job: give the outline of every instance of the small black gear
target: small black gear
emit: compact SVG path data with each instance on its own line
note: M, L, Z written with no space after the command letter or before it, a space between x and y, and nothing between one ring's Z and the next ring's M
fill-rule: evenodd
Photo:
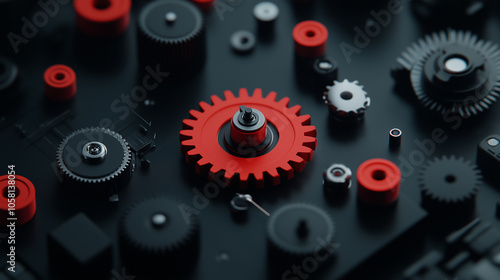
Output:
M205 31L203 15L196 6L186 1L172 0L162 0L149 3L141 10L138 21L138 49L142 67L150 66L154 69L156 65L160 64L162 70L168 72L173 76L185 76L194 73L202 67L204 63L206 54Z
M286 265L286 263L301 260L315 254L332 254L334 249L333 241L335 230L334 224L330 216L324 211L312 205L301 203L292 203L281 207L272 214L268 224L267 231L270 259Z
M63 184L72 191L82 196L89 198L104 198L116 193L127 185L131 178L134 166L133 157L128 144L122 136L108 129L102 128L83 128L72 133L63 140L56 153L57 165L63 180Z
M406 72L413 91L420 102L424 107L442 114L457 114L464 118L476 115L490 108L500 95L500 50L498 46L492 43L481 40L470 32L450 30L431 34L411 45L396 61L403 67L398 73L393 72L393 76L399 78L398 82L404 83L408 81L401 79L401 71Z
M335 81L333 86L327 86L326 91L323 96L323 99L328 106L332 117L336 120L343 122L350 122L362 120L364 117L365 112L371 104L371 99L367 96L367 92L363 89L364 87L360 85L358 81L351 82L346 79L342 82Z
M199 247L199 224L197 216L191 213L187 213L183 214L180 210L179 204L165 197L157 197L142 200L132 205L125 213L120 221L119 229L122 258L127 266L141 274L147 275L150 277L155 276L164 275L166 268L170 272L181 272L186 266L191 264L197 259Z
M462 158L457 158L453 156L449 157L435 158L424 166L419 175L419 183L421 187L422 203L423 207L433 214L446 216L450 215L469 214L474 212L475 205L475 201L482 179L481 173L476 166Z

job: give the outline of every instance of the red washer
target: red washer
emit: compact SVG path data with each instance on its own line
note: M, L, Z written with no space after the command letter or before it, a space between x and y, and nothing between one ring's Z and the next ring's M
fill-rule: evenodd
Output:
M77 88L76 81L76 75L74 71L69 67L65 65L53 65L46 70L44 74L45 88L45 92L47 97L55 101L64 101L68 100L72 98L76 95Z
M296 54L303 57L312 58L319 57L325 54L326 50L326 45L328 37L328 31L326 27L322 24L318 22L314 21L303 21L296 25L293 30L293 36L295 43L295 50Z
M192 0L199 8L203 10L207 10L211 9L214 5L215 4L215 0Z
M22 176L16 175L15 176L14 184L16 188L15 207L15 216L9 215L9 203L8 192L9 180L9 175L0 176L0 225L5 226L14 221L7 220L7 218L16 217L15 225L21 225L26 223L32 219L36 211L36 202L34 185L26 178Z
M383 159L371 159L366 161L360 165L357 171L358 188L357 189L359 198L368 204L377 205L386 205L392 203L398 198L401 179L401 174L399 169L393 162Z
M76 20L78 28L83 32L90 36L97 37L107 37L119 35L125 31L129 25L130 21L131 0L74 0L74 7L76 14Z

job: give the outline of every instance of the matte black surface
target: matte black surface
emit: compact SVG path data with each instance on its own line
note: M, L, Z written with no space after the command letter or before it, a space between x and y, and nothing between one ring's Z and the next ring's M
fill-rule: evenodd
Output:
M251 12L257 1L220 1L219 6L206 13L206 64L198 75L190 76L188 81L174 85L153 66L149 72L138 68L136 26L139 7L148 1L135 1L131 25L125 34L112 40L97 40L85 37L76 30L72 4L60 5L60 11L24 43L13 46L5 35L0 40L0 53L19 65L19 83L14 94L3 98L0 104L0 169L15 163L17 173L32 180L37 192L37 213L32 221L16 229L18 261L40 279L51 279L48 258L47 235L77 213L83 212L112 240L113 268L106 280L130 271L120 261L118 219L133 201L154 195L169 195L194 209L200 220L200 256L185 279L253 279L274 279L269 276L266 237L267 216L250 206L246 221L236 223L230 214L230 200L238 190L216 188L194 172L181 155L178 133L190 109L196 109L199 101L209 101L212 94L222 97L225 90L262 88L264 92L277 91L278 98L291 97L291 106L301 104L303 114L310 114L318 132L318 147L304 171L288 182L274 188L244 191L252 194L254 200L272 214L281 205L293 202L306 202L321 208L331 215L337 227L336 240L340 245L335 262L314 274L317 279L337 279L353 268L358 274L357 279L399 279L407 267L431 250L444 251L444 236L469 222L461 219L458 225L445 222L430 222L423 228L426 213L420 206L420 191L417 181L417 173L427 159L444 155L457 155L474 162L478 143L490 135L499 134L500 103L481 115L467 120L460 118L444 119L421 108L409 90L397 94L391 72L396 59L407 46L435 28L420 21L413 14L409 1L403 1L403 12L392 15L388 23L358 52L344 55L341 43L355 46L356 30L365 30L366 21L377 22L370 11L387 10L387 1L313 1L299 9L287 0L275 0L280 9L273 36L265 41L258 38L256 48L249 55L237 55L231 49L229 38L236 30L246 29L257 34L257 23ZM128 187L119 194L118 201L88 201L63 192L56 172L55 151L61 140L76 129L92 126L108 127L127 138L139 132L141 125L147 128L147 137L156 143L156 150L143 156L151 163L148 169L137 168ZM360 80L372 101L363 122L355 126L338 126L329 119L328 107L322 101L323 90L311 90L301 85L296 77L292 31L297 22L315 18L329 29L327 54L338 63L338 79ZM377 157L389 159L400 166L403 177L400 198L395 208L383 211L370 211L358 205L355 188L351 188L345 199L332 199L324 195L321 173L333 163L343 163L354 171L363 161ZM44 96L42 76L46 68L57 63L67 64L76 71L79 89L73 101L54 104ZM494 217L500 190L489 182L482 185L477 197L476 215L496 229L500 228L500 220ZM484 18L485 25L471 23L468 28L483 38L499 44L500 8L495 4ZM387 131L396 126L405 132L400 149L392 152L388 147ZM21 36L23 22L17 16L4 28ZM144 95L138 90L147 75L155 86ZM29 21L41 8L35 3L22 13ZM387 254L388 244L400 240L395 254ZM360 264L376 252L381 252L361 269ZM443 271L433 269L429 272L442 277ZM468 271L482 270L472 264ZM2 248L8 243L1 239ZM5 263L3 251L0 260Z

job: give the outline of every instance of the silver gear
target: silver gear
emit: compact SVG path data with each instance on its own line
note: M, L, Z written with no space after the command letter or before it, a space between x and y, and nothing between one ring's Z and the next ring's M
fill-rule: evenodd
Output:
M70 134L62 141L57 150L56 155L57 166L60 174L63 180L62 183L73 191L83 196L102 197L107 197L114 194L127 185L132 175L134 169L133 156L126 140L120 135L108 129L91 127L77 130ZM107 148L107 155L114 158L101 162L87 161L82 150L86 143L90 143L93 141L102 141ZM103 172L102 168L105 163L107 172ZM77 169L85 167L86 164L89 168L87 169ZM98 169L101 174L94 174Z
M346 122L351 122L360 120L364 118L364 114L371 104L371 100L368 96L367 92L363 89L364 87L357 81L351 82L346 79L342 82L335 81L333 86L328 86L323 96L323 99L328 106L333 118L339 121Z

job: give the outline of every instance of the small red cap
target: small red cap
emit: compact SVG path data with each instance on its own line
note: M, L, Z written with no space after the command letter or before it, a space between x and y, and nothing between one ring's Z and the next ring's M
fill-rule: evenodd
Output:
M83 32L90 36L97 37L109 37L118 35L122 33L128 28L130 21L131 0L74 0L74 7L76 14L76 20L78 28Z
M399 169L393 162L383 159L370 159L360 165L357 171L358 188L357 189L359 198L368 204L377 205L386 205L391 203L397 199L399 194L399 189L401 181L401 174Z
M74 97L76 93L77 89L76 82L76 75L74 71L69 67L65 65L53 65L46 70L44 74L45 88L46 96L55 101L65 101L70 99Z
M17 218L14 223L17 225L21 225L26 223L32 219L36 211L36 202L34 185L25 177L17 175L5 175L0 177L0 225L5 226L15 221L9 220L7 218ZM13 182L16 189L15 193L16 195L15 200L9 201L10 197L8 196L9 192L9 186ZM13 216L9 214L10 210L13 206L15 215ZM16 178L12 180L14 176Z
M326 50L326 45L328 37L328 31L326 27L322 24L318 22L314 21L303 21L296 25L293 30L293 36L295 43L295 50L296 54L303 57L312 58L319 57L325 54Z

